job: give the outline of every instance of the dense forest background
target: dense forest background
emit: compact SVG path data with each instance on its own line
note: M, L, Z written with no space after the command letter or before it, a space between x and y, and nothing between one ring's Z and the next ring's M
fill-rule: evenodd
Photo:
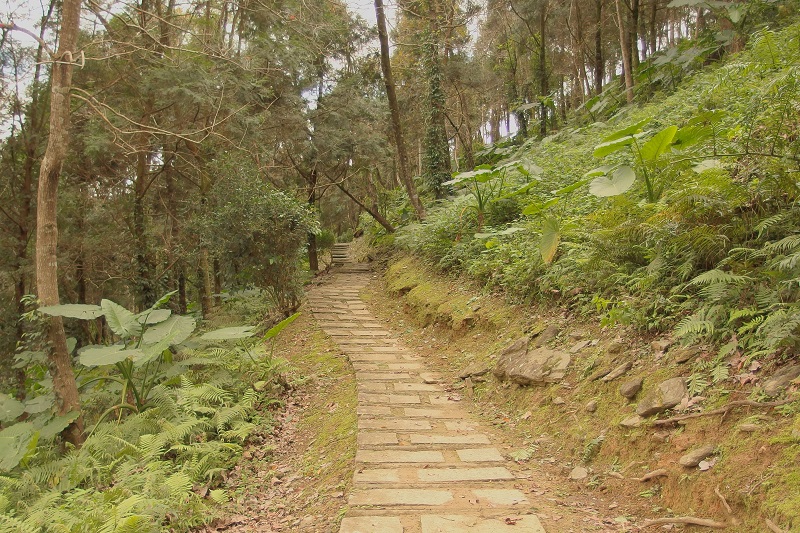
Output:
M375 0L376 28L337 1L146 0L131 2L51 2L29 28L10 14L1 21L3 143L0 149L0 358L5 432L16 419L37 418L9 447L30 446L37 431L81 445L88 427L112 401L86 407L88 366L132 385L141 367L126 366L126 350L152 348L145 360L172 364L171 355L201 320L239 294L257 290L269 303L267 328L298 309L304 281L321 268L320 256L334 243L364 231L373 241L407 246L450 272L466 273L518 300L542 299L582 310L612 324L620 322L721 346L720 358L695 387L728 378L724 356L796 358L800 313L796 310L799 243L797 238L798 86L796 2L773 0L575 0L399 1L388 21L381 0ZM86 350L111 345L117 353L104 364L87 364ZM139 397L132 402L121 396L137 415L154 406ZM186 387L160 375L142 383ZM21 451L4 469L17 470L27 455ZM172 330L145 335L167 320L169 310ZM50 308L50 313L35 313L36 297Z

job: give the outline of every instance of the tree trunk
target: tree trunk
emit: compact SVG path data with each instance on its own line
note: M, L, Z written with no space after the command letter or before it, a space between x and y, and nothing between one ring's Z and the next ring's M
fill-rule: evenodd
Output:
M198 279L200 290L201 307L204 318L209 318L212 308L212 286L209 256L209 252L207 247L203 245L200 250L200 259L198 267Z
M539 58L538 73L540 88L541 105L540 106L540 135L543 139L547 134L547 120L548 116L547 107L545 100L549 93L549 85L547 68L546 63L546 29L548 1L544 0L540 6L539 21L539 48L538 52Z
M148 166L149 150L145 133L144 135L143 144L136 156L136 176L134 190L133 222L132 226L134 242L136 247L135 253L136 271L136 301L139 311L149 308L156 300L151 262L149 257L144 208L147 190L149 185L148 181L149 175Z
M308 247L309 269L312 274L316 274L319 269L318 252L317 247L316 236L313 232L309 232L307 236ZM308 204L312 210L316 207L317 171L315 166L308 174Z
M443 183L450 179L451 167L450 155L445 123L446 119L445 112L446 99L442 86L442 70L439 57L439 48L442 42L439 7L439 1L431 1L423 45L423 62L428 84L425 147L423 163L423 175L438 200L445 196L446 188Z
M595 29L594 73L594 83L595 93L599 95L603 89L603 83L605 74L604 69L603 44L602 39L603 13L603 0L595 0L595 11L597 22Z
M66 156L69 143L70 113L70 91L72 80L73 61L76 50L81 4L80 0L63 0L57 59L53 64L51 78L50 122L48 144L40 166L37 202L36 280L38 297L43 306L59 304L57 253L58 234L57 219L57 197L60 174ZM47 355L59 416L75 411L80 412L80 400L70 355L68 351L61 317L50 317L47 321L47 331L50 344ZM77 446L83 442L83 417L79 417L62 432L63 439Z
M408 168L408 160L402 127L390 60L388 39L383 0L374 0L380 46L381 65L390 111L392 130L398 157L400 179L404 186L417 216L421 220L425 218L426 212L417 192L416 188Z
M329 182L333 184L361 208L368 212L388 233L393 233L396 231L392 224L375 209L368 206L359 200L346 189L339 180L332 179L326 175Z
M639 45L638 41L639 31L638 33L640 14L640 0L631 0L630 19L630 24L628 28L630 52L630 61L633 69L639 65Z
M619 28L621 52L622 52L623 66L627 103L630 104L633 102L633 82L631 56L631 49L627 40L628 34L625 30L625 19L620 4L620 0L615 0L617 24Z

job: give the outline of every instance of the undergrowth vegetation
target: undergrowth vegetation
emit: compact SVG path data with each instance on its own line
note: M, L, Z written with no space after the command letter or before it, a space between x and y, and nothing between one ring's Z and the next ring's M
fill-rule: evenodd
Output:
M688 78L672 92L639 107L620 108L605 121L567 128L540 141L530 139L519 148L505 147L475 170L454 176L455 194L431 210L426 221L402 227L395 239L400 246L417 252L449 272L469 275L492 287L502 287L513 300L551 301L600 318L604 324L630 324L647 331L673 332L686 343L707 342L721 346L723 356L739 351L749 359L775 353L794 356L800 343L798 297L800 245L797 209L800 160L800 96L798 92L800 23L777 30L761 29L751 37L747 49L722 64L709 66ZM674 62L657 60L646 68L651 77L674 67Z
M298 315L291 316L257 337L254 326L230 326L193 336L196 323L192 317L176 315L165 308L169 294L145 312L135 314L107 299L99 306L63 304L30 312L29 349L21 353L18 362L27 366L30 391L24 403L3 395L3 425L9 424L0 433L0 531L14 532L67 531L72 532L185 531L213 519L216 506L228 500L228 493L221 487L225 474L240 458L245 440L270 431L272 423L269 407L279 402L286 362L275 357L267 344ZM78 378L89 436L79 449L55 441L59 432L77 416L54 417L51 384L35 345L40 342L36 326L40 311L94 326L101 315L108 327L107 344L89 345L78 349L80 367ZM264 304L264 294L252 293L242 297L230 296L227 309L241 316L242 309L255 309L254 299Z

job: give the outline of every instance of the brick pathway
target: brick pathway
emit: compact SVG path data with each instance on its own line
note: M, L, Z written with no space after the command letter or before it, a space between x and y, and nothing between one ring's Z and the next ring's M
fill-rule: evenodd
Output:
M514 476L507 467L506 461L475 420L443 389L440 376L427 370L424 360L405 348L369 312L358 294L371 277L360 265L347 264L334 274L329 282L312 290L309 299L314 316L326 332L334 338L354 366L358 384L358 446L353 490L349 497L349 509L342 522L340 533L545 533L531 509L531 501L514 486Z

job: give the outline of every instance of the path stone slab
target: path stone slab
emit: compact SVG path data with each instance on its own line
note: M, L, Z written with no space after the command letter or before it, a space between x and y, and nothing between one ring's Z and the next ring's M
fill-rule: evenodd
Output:
M383 394L378 394L360 393L358 396L358 401L366 403L379 403L402 404L419 404L421 401L418 395Z
M396 469L367 469L354 473L354 483L399 483L400 481L399 471Z
M452 405L456 404L459 400L452 399L447 395L430 395L429 399L432 405Z
M404 416L411 417L443 419L457 419L462 418L464 414L455 410L437 409L411 408L404 408Z
M358 450L355 458L356 462L373 463L441 463L445 462L442 452L438 451L411 451L389 450Z
M387 382L377 382L361 381L363 382L358 382L357 387L360 391L371 392L385 392L387 389Z
M528 504L529 501L521 491L514 489L473 489L472 492L479 500L484 500L495 505L509 506L513 505Z
M442 388L436 385L420 383L394 383L393 387L395 391L406 391L404 392L413 391L419 392L422 391L440 391Z
M457 454L462 462L502 462L505 460L496 448L482 448L480 449L467 449L457 450Z
M349 500L350 505L420 505L424 506L439 505L445 504L453 500L453 496L451 492L447 490L417 489L372 489L368 490L358 491L352 494ZM377 530L373 533L378 533Z
M442 468L420 469L417 471L419 482L440 483L468 481L487 481L510 480L515 479L514 475L504 467L490 467L486 468Z
M359 445L395 445L399 443L397 434L388 432L360 432L357 439Z
M387 406L363 405L359 405L357 408L357 415L378 416L391 415L391 407Z
M445 428L449 431L476 431L476 424L470 421L456 420L449 420L444 422Z
M487 436L482 434L460 435L453 436L447 435L429 435L413 434L408 436L408 440L413 444L490 444L490 441Z
M374 363L377 362L398 361L397 355L393 354L389 354L369 353L363 352L358 354L354 354L349 356L351 361L356 362Z
M378 516L374 517L345 517L341 524L340 533L403 533L403 527L399 517L389 517Z
M505 520L491 519L460 515L422 515L421 520L421 533L502 533L507 532L512 533L546 533L536 515L514 516L513 524ZM394 533L389 530L385 530L389 533Z
M359 430L366 429L380 429L404 431L430 430L432 428L429 422L425 420L388 419L360 419L358 423Z
M406 380L410 379L410 375L406 372L398 373L387 373L365 372L357 372L356 375L357 380L362 381L385 381Z

